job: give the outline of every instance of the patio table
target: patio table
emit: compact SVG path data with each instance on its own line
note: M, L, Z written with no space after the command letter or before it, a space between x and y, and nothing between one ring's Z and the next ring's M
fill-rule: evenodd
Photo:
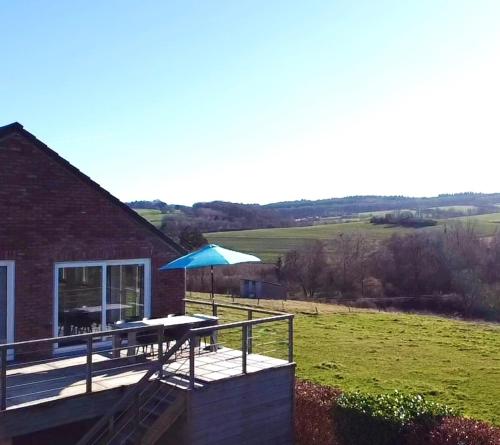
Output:
M169 329L184 328L187 330L194 327L206 326L207 322L214 325L218 324L218 317L201 315L192 316L184 315L179 316L169 317L127 322L113 325L113 329L117 330L117 334L113 336L113 357L119 357L119 349L121 346L122 339L118 331L121 329L140 327L148 327L157 328L162 325L168 332ZM127 332L127 356L134 356L137 343L137 331Z
M74 311L79 311L89 313L98 313L102 312L102 306L100 305L98 306L84 306L78 307L71 309ZM113 303L111 304L106 304L106 309L107 311L112 310L119 310L131 308L132 306L127 304Z

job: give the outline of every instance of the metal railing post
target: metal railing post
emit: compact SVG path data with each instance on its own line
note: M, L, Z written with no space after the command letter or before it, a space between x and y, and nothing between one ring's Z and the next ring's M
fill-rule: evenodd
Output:
M108 437L112 437L112 436L114 433L115 429L115 425L114 416L112 415L109 419L107 426L108 430Z
M291 364L294 360L294 355L293 334L293 316L289 316L291 317L288 320L288 360Z
M6 409L7 390L6 383L7 359L7 350L4 346L0 350L0 358L1 362L0 367L1 365L0 372L0 410L3 411Z
M86 348L87 348L86 353L86 390L87 394L92 392L92 345L93 347L92 340L92 336L88 336L90 337L87 337Z
M248 344L248 325L246 324L242 326L242 373L245 374L247 373L247 366Z
M163 376L163 366L162 362L163 352L163 344L164 328L163 326L158 329L158 358L159 369L158 371L160 380Z
M253 325L249 323L248 328L248 344L247 349L248 347L248 353L251 354L253 353ZM247 313L247 317L248 321L253 319L253 311L248 309Z
M190 389L194 389L195 385L195 335L191 335L189 338L189 385Z
M218 332L216 329L213 333L212 340L214 344L212 353L213 352L218 350ZM218 317L218 305L213 300L212 305L212 314L214 317Z

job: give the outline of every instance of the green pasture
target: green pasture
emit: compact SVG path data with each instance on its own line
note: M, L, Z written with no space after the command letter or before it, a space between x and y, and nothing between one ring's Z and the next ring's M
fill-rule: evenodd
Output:
M468 416L500 424L500 325L467 322L439 317L365 310L355 310L340 306L307 302L259 300L259 307L295 313L294 334L295 356L298 377L350 391L357 390L372 393L381 393L397 389L425 395L429 399L445 403L461 411ZM286 357L286 323L276 323L269 327L262 325L254 334L254 351L282 358ZM221 341L232 347L241 346L241 331L235 330L222 335ZM245 319L245 314L231 309L219 309L222 322ZM191 312L207 312L207 308L196 305L189 305ZM236 298L236 302L255 305L258 301ZM229 297L219 297L222 302L231 302Z
M409 233L414 229L397 228L371 224L367 219L362 221L317 225L313 226L269 229L262 229L227 232L208 233L204 235L210 242L222 245L228 248L254 253L261 256L264 261L274 261L278 256L283 255L289 250L300 246L310 240L330 240L343 233L363 233L370 238L378 240L386 238L396 232L401 233Z
M463 212L465 214L470 211L473 211L477 209L477 206L469 205L449 205L451 206L446 206L432 207L432 209L446 210L450 210L459 212Z
M160 210L154 209L132 209L135 211L144 218L157 227L160 227L161 225L164 214L162 214Z
M225 247L259 255L265 261L272 262L276 260L278 256L283 256L288 250L299 247L309 240L321 240L326 241L331 240L341 234L349 234L362 233L370 239L377 241L385 239L396 233L403 234L418 231L440 231L458 221L474 224L477 231L483 236L490 236L500 229L500 213L486 214L453 218L438 220L438 226L416 229L371 224L366 216L356 221L343 221L300 227L246 230L242 231L220 232L206 233L205 236L209 242L219 244ZM151 209L135 209L139 214L156 226L160 226L164 215L159 210Z
M438 226L417 229L378 225L371 224L368 218L353 222L344 222L301 227L247 230L243 231L221 232L208 233L204 235L209 241L229 248L257 254L265 261L275 261L279 255L283 255L289 250L300 246L309 240L330 240L341 234L349 234L362 233L370 239L377 241L385 239L396 233L403 234L418 231L440 231L457 221L473 223L479 233L483 236L492 236L500 227L500 213L496 213L465 217L461 217L439 220Z

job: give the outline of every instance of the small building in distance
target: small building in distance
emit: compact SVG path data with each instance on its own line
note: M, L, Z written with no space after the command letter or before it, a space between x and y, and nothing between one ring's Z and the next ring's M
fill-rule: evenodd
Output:
M240 284L240 297L245 298L254 298L277 299L287 299L287 289L283 284L265 281L249 279L241 279Z

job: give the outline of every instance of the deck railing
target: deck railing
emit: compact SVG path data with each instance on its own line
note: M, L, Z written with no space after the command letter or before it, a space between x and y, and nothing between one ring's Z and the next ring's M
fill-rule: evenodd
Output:
M82 387L78 393L93 392L95 383L120 377L122 373L136 369L150 373L152 369L160 378L164 369L168 372L168 364L163 369L169 350L165 349L164 325L110 330L60 337L49 338L18 342L0 345L0 411L15 403L15 398L30 398L34 401L58 395L68 387L68 372L61 376L55 373L51 376L46 368L37 368L37 365L56 363L56 368L74 368L75 372L71 373L71 388ZM248 372L248 359L251 354L265 356L268 350L264 349L270 345L279 345L286 356L281 358L290 363L294 361L293 350L293 315L279 312L202 300L185 299L187 303L207 308L213 315L218 316L222 309L231 309L243 313L246 319L227 323L189 329L186 335L185 348L178 344L174 348L181 350L187 366L176 371L189 380L189 388L194 389L198 378L202 375L203 363L197 361L201 354L221 351L220 360L229 360L238 368L234 372L244 374ZM149 334L156 331L156 339L149 355L139 352L140 346L129 346L111 347L99 340L118 335L126 336L130 332ZM83 345L83 349L59 354L53 354L55 344L60 349L65 345ZM255 335L260 328L265 328L261 336ZM231 350L231 356L223 356L225 350ZM23 379L23 369L30 374ZM7 360L13 353L14 361ZM103 358L97 359L100 354Z

